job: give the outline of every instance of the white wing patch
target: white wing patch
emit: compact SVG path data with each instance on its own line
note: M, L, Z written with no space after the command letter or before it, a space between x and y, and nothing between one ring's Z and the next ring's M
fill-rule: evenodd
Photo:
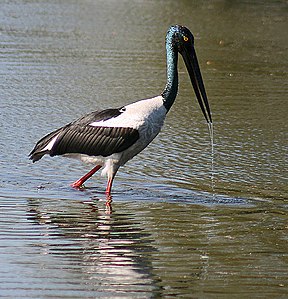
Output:
M41 150L42 151L46 151L46 150L50 151L53 147L59 135L58 133L46 146L46 147Z
M135 103L133 103L122 108L124 111L119 116L103 121L99 121L90 123L90 126L99 127L103 126L112 127L129 127L135 129L137 129L144 124L151 115L157 115L159 110L159 117L163 118L163 111L165 116L167 111L164 111L165 107L163 105L163 100L162 96L158 96L153 98L149 99L142 100Z

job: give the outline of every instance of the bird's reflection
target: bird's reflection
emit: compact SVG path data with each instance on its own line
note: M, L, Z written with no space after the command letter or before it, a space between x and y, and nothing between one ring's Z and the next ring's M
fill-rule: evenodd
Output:
M112 214L112 197L111 195L107 195L106 198L106 202L105 204L106 208L105 213L108 214Z
M45 232L44 241L39 245L41 252L52 255L66 261L67 268L79 272L84 280L108 291L116 290L121 291L126 290L138 292L150 292L157 289L157 280L152 273L151 253L156 250L151 244L152 240L150 235L141 228L140 224L135 221L133 214L121 211L122 213L112 212L112 197L108 198L105 206L95 198L86 202L67 200L55 200L35 199L29 199L28 219L36 225L40 225L39 229Z

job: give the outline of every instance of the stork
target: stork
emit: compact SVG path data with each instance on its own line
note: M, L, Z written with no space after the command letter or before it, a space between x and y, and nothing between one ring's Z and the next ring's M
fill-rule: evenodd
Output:
M178 71L177 67L178 59L178 52L182 55L184 61L197 99L203 114L209 125L213 124L208 101L196 54L194 47L194 39L193 35L188 28L178 25L169 27L166 37L167 73L167 83L162 93L158 96L138 101L133 103L119 108L115 108L92 112L50 133L39 140L29 155L33 162L40 160L45 155L74 157L86 162L94 164L94 168L71 185L73 188L81 188L86 180L90 177L103 166L102 174L108 177L106 192L107 196L111 196L111 190L113 181L118 169L148 146L161 130L166 116L174 102L178 91Z

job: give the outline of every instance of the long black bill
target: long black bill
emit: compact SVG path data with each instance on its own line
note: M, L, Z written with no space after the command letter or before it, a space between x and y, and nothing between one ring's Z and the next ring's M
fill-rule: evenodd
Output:
M204 85L201 73L196 54L194 47L191 47L188 53L188 49L185 49L182 54L184 61L190 77L198 102L205 118L207 122L208 123L212 123L212 119L209 104Z

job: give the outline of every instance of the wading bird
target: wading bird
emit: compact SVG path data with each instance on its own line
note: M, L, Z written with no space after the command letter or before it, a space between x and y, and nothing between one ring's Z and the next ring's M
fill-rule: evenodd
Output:
M120 166L122 166L149 145L152 140L158 135L164 122L166 115L175 101L178 89L178 72L177 68L178 58L178 52L182 55L191 80L192 85L204 116L208 123L212 124L212 120L209 105L204 86L194 47L194 37L187 27L176 25L170 27L167 32L166 37L167 69L167 83L161 95L151 98L141 100L117 109L108 109L101 111L96 111L88 114L58 129L39 140L29 156L33 162L40 160L46 154L53 156L61 155L78 158L85 162L94 163L95 167L89 172L71 185L73 187L78 188L98 170L103 166L102 175L107 175L108 179L106 190L106 194L110 197L113 180Z

